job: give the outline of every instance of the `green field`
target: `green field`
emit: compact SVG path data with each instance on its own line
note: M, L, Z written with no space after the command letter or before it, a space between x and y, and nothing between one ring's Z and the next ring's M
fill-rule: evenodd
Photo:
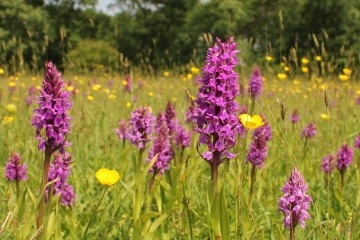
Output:
M68 179L75 189L75 203L70 207L61 206L57 197L53 197L45 218L45 225L41 236L45 239L82 239L87 225L92 217L86 239L129 239L137 237L145 239L214 239L211 223L211 198L210 166L197 154L196 145L199 137L189 124L185 127L192 132L190 147L185 149L182 160L179 149L175 149L175 156L171 161L170 169L163 175L157 175L151 192L146 190L152 175L146 173L146 161L141 162L143 174L133 177L139 150L127 141L123 144L114 131L120 119L129 119L132 111L139 106L150 106L154 115L164 110L169 99L174 102L178 120L185 126L185 112L191 103L184 92L188 91L195 98L199 85L194 80L202 74L183 76L174 70L164 74L148 76L132 72L133 88L132 93L124 92L124 75L108 75L100 71L93 75L64 75L63 79L68 84L73 106L69 114L71 118L71 131L67 139L71 144L66 151L72 154L71 174ZM306 228L296 227L296 239L359 239L360 233L359 228L360 190L359 149L354 149L354 160L346 172L344 190L340 186L340 174L336 167L327 179L321 169L322 158L331 153L336 154L342 144L346 143L353 147L356 136L359 132L359 106L356 102L360 89L358 81L350 74L348 80L343 81L336 75L316 76L315 72L309 77L307 73L296 73L294 69L279 71L282 67L270 62L262 69L264 89L262 94L255 102L253 114L260 114L266 118L272 129L272 138L268 144L269 150L264 167L257 170L253 201L249 204L251 165L244 160L251 142L252 129L248 131L245 138L239 138L234 148L237 157L220 165L219 174L219 184L223 184L223 199L221 211L228 210L224 222L230 232L222 237L225 239L268 239L288 239L289 231L283 226L283 214L278 210L277 201L282 194L281 189L294 167L299 168L308 186L308 192L313 200L309 212L310 216ZM19 190L14 182L9 182L3 175L0 179L1 208L0 212L0 239L29 239L36 234L36 217L38 213L39 190L45 153L37 149L35 130L31 125L32 112L37 107L36 100L27 107L26 100L30 86L40 88L43 77L19 73L11 76L4 72L0 77L1 98L0 103L0 151L1 159L0 172L4 173L6 160L12 151L19 153L28 170L28 179L19 183ZM109 187L100 184L94 174L101 168L116 169L121 175L120 181ZM236 100L241 106L250 108L251 102L247 89L251 70L239 74L239 83L245 89ZM301 136L302 130L310 121L316 124L317 134L306 142ZM134 222L134 203L136 198L143 203L138 226ZM300 116L299 122L293 125L289 117L296 109ZM105 188L106 193L94 216L94 212ZM280 79L276 72L287 73L287 79ZM310 60L310 66L316 66L316 60ZM145 152L145 157L151 146L151 142ZM141 191L137 192L139 184Z

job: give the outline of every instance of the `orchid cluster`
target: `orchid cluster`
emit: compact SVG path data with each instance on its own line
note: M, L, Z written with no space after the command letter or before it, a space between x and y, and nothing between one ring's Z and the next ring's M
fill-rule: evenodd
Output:
M306 226L305 221L311 217L308 212L312 199L307 193L308 187L304 180L304 178L298 169L294 168L292 171L290 176L288 180L285 184L282 189L281 189L284 195L278 199L278 204L279 210L283 212L284 216L284 226L290 230L290 239L294 239L294 234L295 228L299 223L303 229Z
M253 134L252 141L250 148L247 155L246 156L246 160L252 164L254 166L260 168L264 166L264 161L267 156L268 151L268 147L266 145L268 141L272 138L272 133L271 128L267 122L266 123L262 125L262 126L255 129Z
M38 147L39 150L47 150L51 154L58 150L63 154L65 151L65 146L69 145L66 141L66 137L69 132L70 122L70 118L66 112L71 109L71 103L69 99L70 95L69 92L63 89L65 85L60 72L58 72L55 65L51 62L46 63L45 79L43 80L43 84L40 90L40 97L38 102L39 108L35 109L31 124L36 128L36 137L39 142Z
M236 44L233 38L229 38L226 42L222 42L218 38L213 48L209 48L206 57L206 64L203 70L203 75L199 82L201 85L195 102L196 106L194 110L194 119L197 125L195 129L200 135L199 144L205 144L208 150L201 155L209 164L218 166L224 159L230 159L236 157L229 149L234 146L236 140L236 134L240 128L239 122L235 114L239 108L238 104L236 103L235 98L239 95L238 76L234 69L237 64L237 55Z
M55 153L54 162L50 165L48 177L48 182L54 181L54 184L46 188L46 196L49 197L50 189L54 189L53 190L52 194L60 196L61 202L64 206L70 206L74 203L74 199L75 199L73 186L68 183L67 181L70 174L70 165L72 162L72 158L70 154L66 153L62 155L56 154Z
M8 159L8 161L5 168L5 176L8 180L9 181L17 181L15 182L23 181L27 180L27 168L25 163L21 164L21 159L20 154L13 152Z

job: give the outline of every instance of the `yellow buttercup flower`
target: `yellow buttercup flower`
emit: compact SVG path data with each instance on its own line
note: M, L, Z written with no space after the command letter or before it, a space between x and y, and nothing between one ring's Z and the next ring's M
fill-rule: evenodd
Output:
M301 70L304 74L305 73L309 72L309 68L307 67L302 67Z
M129 109L131 107L131 103L129 102L127 102L126 105Z
M149 97L150 96L153 96L154 94L154 93L150 91L151 92L148 92Z
M67 91L72 92L74 90L74 86L67 86L66 89Z
M309 59L308 59L304 57L304 58L301 59L302 64L308 64L309 63Z
M124 86L128 84L126 80L123 80L122 83Z
M266 61L270 62L271 61L273 60L273 57L268 55L268 56L265 57Z
M9 116L4 116L2 120L2 125L5 125L13 122L14 118L15 117Z
M345 81L349 80L349 76L345 74L341 74L338 76L340 80Z
M287 78L287 75L283 73L278 73L277 75L279 79L283 80Z
M16 83L12 81L11 80L8 84L9 87L15 87L16 85Z
M284 71L288 72L290 69L288 66L284 66Z
M360 95L360 90L357 90L356 93L358 95Z
M94 91L98 91L101 87L101 85L100 84L96 84L92 86L92 90Z
M188 73L186 77L188 79L186 80L191 80L192 78L192 74Z
M197 74L200 72L200 69L195 67L191 67L190 69L191 73L196 75Z
M116 95L112 94L109 94L108 97L108 99L113 100L111 99L116 99Z
M119 181L120 177L120 174L115 170L111 170L107 168L100 168L96 173L96 177L102 185L108 185L110 186L114 184Z
M325 120L327 120L331 117L329 115L325 114L321 114L320 117Z
M168 77L170 74L170 72L168 71L164 71L163 74L164 77Z
M323 58L319 55L318 54L315 58L316 61L320 62L322 59Z
M251 116L247 114L241 114L239 117L240 122L242 123L245 128L251 129L255 129L263 125L264 123L261 117L262 116L257 115Z
M6 71L2 68L0 68L0 75L4 74L5 72Z
M344 68L343 70L344 74L348 75L349 77L350 75L352 72L353 71L349 68Z
M8 113L13 113L17 112L17 108L16 105L10 103L6 105L5 108Z
M87 98L88 101L93 101L94 99L94 97L90 95L88 95Z
M106 88L104 88L103 91L104 93L109 94L110 94L110 89Z

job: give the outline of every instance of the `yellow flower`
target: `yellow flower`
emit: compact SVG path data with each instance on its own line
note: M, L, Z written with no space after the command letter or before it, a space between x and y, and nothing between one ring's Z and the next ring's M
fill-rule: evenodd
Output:
M270 62L271 61L273 60L273 57L268 55L268 56L265 57L266 61Z
M94 97L90 95L88 95L87 98L88 101L93 101L94 99Z
M4 116L2 120L2 125L5 125L13 122L14 118L15 117L9 116Z
M291 69L287 66L284 66L284 71L289 71Z
M96 84L92 86L92 90L94 91L98 91L101 87L101 85L100 84Z
M357 90L356 93L358 95L360 95L360 90Z
M67 91L72 92L74 90L74 86L67 86L66 89Z
M110 94L110 89L106 88L104 88L103 91L104 93L109 94Z
M16 83L12 81L11 80L8 84L9 87L15 87L16 85Z
M301 70L304 74L305 73L309 72L309 68L307 67L302 67Z
M192 74L188 73L186 78L188 79L186 80L191 80L192 78Z
M349 76L344 74L341 74L338 76L340 80L345 81L349 80Z
M114 184L119 181L120 177L119 173L115 170L111 170L107 168L100 168L96 173L96 177L102 185L108 185L110 186Z
M325 120L327 120L331 117L329 115L325 114L321 114L320 117Z
M294 80L293 83L295 85L299 85L301 83L297 80Z
M109 94L108 97L108 99L116 99L116 95L112 94Z
M344 74L348 75L349 77L350 75L352 72L353 71L349 68L344 68L343 70Z
M177 99L174 97L173 97L170 99L174 102L176 102Z
M129 102L127 102L126 105L129 109L131 107L131 103Z
M283 80L287 78L287 75L283 73L278 73L277 75L279 79Z
M123 86L127 85L127 81L125 80L123 80L122 83L122 85L125 85Z
M199 73L200 69L195 67L191 67L190 70L192 74L196 74L195 75Z
M0 75L4 74L5 72L6 71L2 68L0 68Z
M149 97L150 96L153 96L154 94L154 93L150 91L151 92L148 92Z
M163 74L164 77L168 77L170 74L170 72L168 71L164 71Z
M309 59L308 59L304 57L304 58L301 59L302 64L308 64L309 63Z
M8 104L7 104L5 108L8 113L13 113L17 112L17 108L16 105L10 103Z
M255 129L263 125L264 124L262 119L261 116L257 115L254 115L252 118L250 115L246 114L241 114L239 117L240 122L242 123L245 128L251 129Z
M322 57L318 55L315 57L316 62L317 60L319 63L322 59Z

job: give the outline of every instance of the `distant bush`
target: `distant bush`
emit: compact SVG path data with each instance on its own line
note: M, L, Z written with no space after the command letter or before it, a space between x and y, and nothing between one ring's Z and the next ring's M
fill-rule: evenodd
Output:
M101 70L106 71L110 69L113 70L119 69L120 65L120 54L114 47L110 46L108 42L96 40L81 40L74 49L68 52L67 57L67 68L73 71L77 71L84 72L90 71Z

